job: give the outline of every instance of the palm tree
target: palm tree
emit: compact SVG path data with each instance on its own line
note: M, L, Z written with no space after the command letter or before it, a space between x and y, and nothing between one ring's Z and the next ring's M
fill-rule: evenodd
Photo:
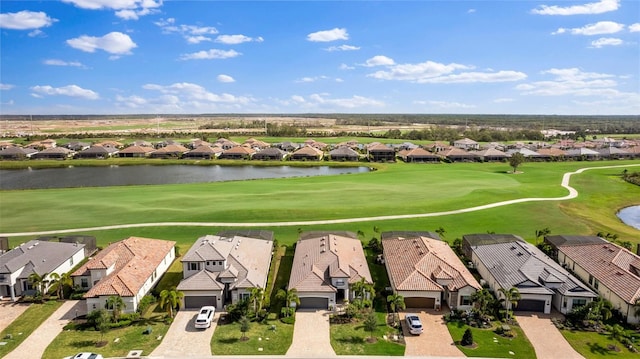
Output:
M29 275L28 280L31 284L36 290L36 296L38 296L42 297L46 294L45 291L47 288L49 281L47 272L46 274L45 272L42 276L35 272L34 272Z
M518 301L522 298L518 289L514 287L509 288L511 289L499 288L499 291L503 294L505 303L506 303L506 318L508 321L510 312L512 306L516 308Z
M112 295L107 298L106 304L106 308L112 310L113 320L113 322L118 322L121 311L126 308L126 304L122 298L123 297L121 297L117 295Z
M444 238L444 233L445 235L446 231L443 227L440 226L439 228L434 231L442 238Z
M549 228L547 227L544 228L539 230L537 230L535 231L536 239L536 246L538 242L538 240L541 236L542 237L549 235L551 232Z
M64 291L65 287L73 287L73 280L69 273L64 273L60 275L56 273L52 273L48 276L51 278L51 288L56 292L58 299L64 299Z
M263 289L259 287L253 287L255 288L251 288L250 296L250 300L253 304L253 311L256 313L260 310L262 309L262 301L264 293Z
M471 297L472 302L474 303L474 307L477 312L480 316L484 316L487 312L489 307L493 300L493 295L485 288L475 292Z
M387 296L387 301L389 304L391 309L394 314L393 318L394 322L394 326L396 325L398 308L399 309L405 309L406 307L403 296L397 293L394 293Z
M169 290L167 289L161 291L160 295L160 299L159 306L164 309L168 312L172 319L174 315L174 308L180 308L181 303L181 299L184 297L184 293L175 289L175 287Z
M353 292L355 298L359 298L363 304L371 298L372 298L375 293L375 290L373 284L366 281L364 277L360 279L362 280L356 282L351 285L351 289Z
M292 302L299 306L300 305L300 301L299 297L295 288L290 288L292 289L281 289L277 292L276 297L278 299L285 302L285 306L287 309L289 308ZM286 316L290 315L289 314L289 310L288 309L287 311Z

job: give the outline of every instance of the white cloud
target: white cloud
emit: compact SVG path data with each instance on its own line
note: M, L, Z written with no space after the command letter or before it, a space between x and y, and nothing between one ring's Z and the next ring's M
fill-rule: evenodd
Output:
M37 86L31 87L34 97L45 95L59 95L82 98L91 100L95 100L99 98L99 94L89 89L84 89L76 85L70 85L56 88L48 85L42 86Z
M56 59L48 59L43 61L44 65L58 66L62 66L81 67L85 67L83 64L77 61L70 61L70 62L62 60Z
M551 34L560 34L564 33L568 31L574 35L585 35L589 36L591 35L610 34L619 32L624 29L624 25L622 24L611 21L601 21L596 23L587 25L583 27L579 28L574 28L570 29L564 28L560 28Z
M470 105L457 102L439 101L414 101L414 104L423 105L429 105L435 107L446 109L450 109L454 108L465 109L473 108L477 107L474 105Z
M143 107L148 104L148 101L142 97L133 95L133 96L124 97L120 95L116 95L116 102L117 102L121 105L131 108L139 108Z
M640 32L640 23L635 23L628 26L630 32Z
M165 18L153 23L160 27L165 34L180 34L191 44L197 44L206 41L213 41L213 39L205 35L213 35L218 34L218 30L214 27L208 26L186 25L182 24L177 26L175 18Z
M328 98L326 94L311 94L307 102L308 103L314 106L334 106L340 108L346 108L350 109L357 108L384 107L384 102L361 96L355 95L349 98Z
M34 12L25 10L15 13L6 13L0 14L0 28L18 30L24 30L37 29L50 26L58 20L51 18L44 12Z
M623 44L624 43L622 39L616 38L600 38L591 42L591 47L596 48L601 48L604 46L619 46Z
M227 44L232 45L238 44L246 42L262 42L264 41L262 37L253 38L240 34L236 34L238 35L220 35L216 38L215 42Z
M305 101L304 97L297 95L293 95L292 97L291 95L291 100L297 103L304 103Z
M11 84L8 84L0 83L0 90L9 90L14 88L15 86Z
M80 8L92 10L100 10L104 9L111 10L116 10L115 15L124 20L137 20L139 17L159 12L158 8L162 6L163 2L162 0L62 0L63 2L70 3Z
M506 103L516 101L512 98L497 98L492 101L492 102L497 103Z
M217 76L217 81L224 83L231 83L235 82L235 79L229 75L221 74Z
M544 15L560 15L564 16L571 15L598 14L617 10L619 7L619 0L600 0L602 1L580 5L575 5L564 7L554 5L550 6L546 5L542 5L531 11L533 14Z
M555 68L541 72L544 75L554 75L554 80L539 81L517 85L516 89L520 91L525 95L550 96L560 96L564 95L583 96L596 96L611 97L621 93L616 89L617 83L613 78L616 76L608 74L584 72L580 69L574 68L558 69Z
M342 83L345 81L341 78L337 78L336 77L335 82Z
M338 46L333 46L323 49L326 51L332 52L335 51L355 51L360 49L360 47L349 45L342 45Z
M143 86L144 89L151 90L160 91L162 94L175 96L179 99L181 103L190 102L199 106L207 103L246 104L253 101L251 98L240 96L240 97L225 93L221 94L216 94L209 92L203 87L199 85L191 83L184 82L182 83L175 83L169 86L165 86L154 84L148 84Z
M328 77L323 75L322 76L308 77L303 77L299 79L295 80L295 82L300 83L308 83L315 82L321 80L328 79Z
M352 66L350 66L348 65L343 63L339 67L340 70L352 70L356 68Z
M377 55L367 60L363 66L369 67L380 66L388 66L393 65L395 64L394 60L388 57L381 55Z
M229 50L211 49L207 51L201 51L193 53L186 54L182 54L180 57L181 60L188 60L211 59L224 59L236 57L242 54L234 50Z
M66 40L67 44L74 48L81 50L81 51L93 53L98 49L103 50L111 54L121 55L130 54L132 49L138 47L129 36L120 32L112 32L101 37L97 37L85 35L72 39Z
M475 11L477 10L472 8L468 10L467 13L471 13L469 14L474 13L477 12Z
M333 28L335 29L315 32L307 35L307 40L314 42L329 42L339 40L348 40L349 36L345 28Z

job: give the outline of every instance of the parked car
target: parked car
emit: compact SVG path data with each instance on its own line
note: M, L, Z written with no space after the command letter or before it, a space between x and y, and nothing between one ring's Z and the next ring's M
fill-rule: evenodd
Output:
M66 357L63 359L103 359L103 356L100 354L93 353L89 352L82 352L72 356Z
M205 306L200 309L195 321L195 328L201 329L205 329L210 327L215 313L215 307L211 306Z
M423 331L423 327L421 322L420 319L417 314L406 314L405 319L408 328L410 333L414 335L418 335L422 333Z

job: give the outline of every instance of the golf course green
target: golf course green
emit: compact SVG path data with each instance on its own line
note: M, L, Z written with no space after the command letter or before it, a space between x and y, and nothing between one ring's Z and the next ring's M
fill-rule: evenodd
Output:
M273 230L281 244L294 243L300 231L317 230L346 230L364 233L364 240L377 235L375 231L404 230L434 230L441 227L445 230L444 239L450 241L469 233L512 233L534 242L536 230L548 227L552 234L594 234L598 232L616 233L621 241L640 243L640 231L623 224L616 216L617 211L627 206L640 204L640 187L623 181L620 175L625 168L631 171L640 170L639 161L609 161L575 162L525 163L518 169L522 173L512 174L507 163L464 163L429 165L399 163L378 165L379 169L374 172L332 176L258 180L213 183L8 191L0 191L0 233L5 234L72 229L116 225L170 222L210 222L222 224L218 226L158 226L87 231L80 234L96 235L100 246L132 235L174 240L188 247L198 236L219 231L225 223L261 223L260 229ZM578 198L556 201L538 201L518 203L465 213L415 218L355 221L351 223L318 224L308 225L283 223L419 214L452 211L499 202L524 198L547 198L568 196L569 192L560 185L564 174L581 168L626 165L627 167L596 169L573 175L569 184L579 192ZM10 236L12 242L26 240L36 236Z

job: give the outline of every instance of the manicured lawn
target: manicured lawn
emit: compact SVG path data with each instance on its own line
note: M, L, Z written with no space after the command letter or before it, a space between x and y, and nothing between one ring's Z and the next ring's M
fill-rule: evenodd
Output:
M478 346L475 348L469 348L462 346L456 345L466 356L471 357L506 358L529 358L534 359L536 358L534 349L520 328L516 326L511 326L511 329L515 334L514 338L506 338L495 333L490 329L484 329L474 328L467 325L456 322L448 322L447 326L454 341L457 345L462 338L464 333L467 328L471 328L474 341Z
M170 326L163 322L164 314L152 314L151 318L128 327L119 328L109 330L102 339L100 331L88 330L82 331L70 330L66 330L59 334L47 348L43 356L44 359L58 359L79 352L97 352L101 354L105 357L125 357L129 351L136 349L142 350L144 355L148 355L162 342L157 338L160 336L164 337ZM107 345L103 347L97 348L95 343L102 340L107 341ZM149 335L143 334L143 331L150 325L153 332ZM120 339L116 342L116 338Z
M337 355L371 355L400 356L404 355L405 346L391 341L393 335L398 331L386 325L385 318L386 314L378 312L376 314L378 323L377 330L372 334L365 331L362 321L345 324L331 324L330 329L331 344ZM375 337L376 341L373 344L366 341L371 336ZM387 341L382 337L387 335Z
M21 343L38 327L39 323L43 322L64 303L61 301L48 301L42 304L33 303L17 318L7 327L4 331L0 332L0 341L6 342L8 344L0 346L0 357L4 356L15 349ZM7 334L11 334L12 339L7 338Z
M211 350L214 355L284 355L290 346L293 336L294 325L285 324L276 319L275 315L270 315L265 324L252 322L247 333L248 341L241 340L242 334L240 330L240 324L236 322L228 324L218 324L213 337L211 345ZM272 325L276 327L272 331ZM261 352L259 348L263 348Z
M566 330L561 330L562 335L566 338L570 345L579 353L587 359L618 358L622 359L627 358L639 358L640 354L631 352L625 348L618 342L611 339L606 335L593 332L574 331ZM617 347L621 349L619 352L613 351L608 349L608 345L617 345Z

